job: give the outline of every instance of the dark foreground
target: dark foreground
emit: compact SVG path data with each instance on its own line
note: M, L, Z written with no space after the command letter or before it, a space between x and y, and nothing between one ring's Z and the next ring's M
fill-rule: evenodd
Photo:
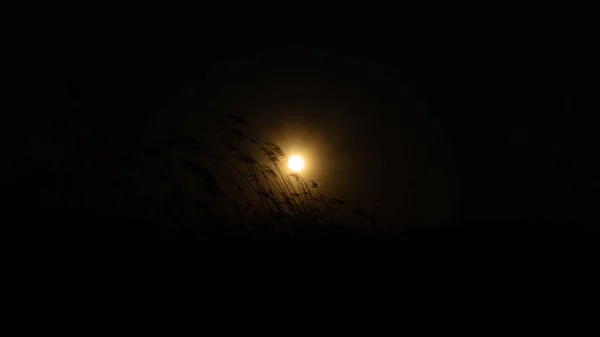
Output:
M414 225L392 233L373 231L350 230L343 226L322 228L304 232L297 230L294 235L283 232L255 232L222 228L209 230L190 227L186 229L170 229L124 217L122 218L72 212L41 211L23 215L21 219L29 219L25 224L5 227L5 238L7 242L21 246L42 249L47 252L64 251L73 258L85 253L104 257L134 255L142 259L175 260L198 258L207 263L218 263L222 260L254 262L265 261L296 261L306 259L320 264L329 256L348 263L367 264L379 261L405 261L457 259L474 261L492 259L519 261L520 257L534 257L538 260L553 263L569 258L580 260L592 257L600 242L598 229L570 224L547 224L521 220L497 224L482 223L448 224L441 226Z

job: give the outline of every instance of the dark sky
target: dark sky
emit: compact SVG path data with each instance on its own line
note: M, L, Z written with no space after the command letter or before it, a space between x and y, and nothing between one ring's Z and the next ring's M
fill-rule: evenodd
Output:
M591 19L585 10L526 6L500 8L427 4L374 9L341 7L323 8L299 4L290 8L217 8L213 6L158 8L88 8L16 9L5 50L10 54L11 107L14 113L4 125L7 145L18 139L19 147L9 146L10 159L17 163L36 163L32 173L14 170L21 178L46 171L54 191L77 194L81 205L106 205L119 187L113 178L122 169L122 159L140 150L143 140L151 136L157 125L175 125L200 137L212 128L208 121L217 112L230 111L242 114L260 135L308 157L306 178L318 180L325 190L356 205L368 204L371 198L380 197L395 216L424 222L481 221L503 222L526 217L546 222L575 221L597 223L598 167L593 113L598 111L597 76Z

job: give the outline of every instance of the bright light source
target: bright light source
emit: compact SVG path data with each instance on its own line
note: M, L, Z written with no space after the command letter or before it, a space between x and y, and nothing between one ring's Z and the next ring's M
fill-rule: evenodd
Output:
M291 157L290 157L288 162L288 166L292 171L296 172L300 172L304 167L304 161L301 157L297 156L293 156Z

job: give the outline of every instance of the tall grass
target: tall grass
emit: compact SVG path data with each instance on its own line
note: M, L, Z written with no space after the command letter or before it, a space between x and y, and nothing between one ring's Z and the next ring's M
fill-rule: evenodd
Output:
M358 211L353 214L341 210L349 208L343 200L326 196L314 180L308 180L299 173L288 169L288 156L280 146L273 142L261 139L250 132L244 119L237 115L221 116L215 124L219 141L216 145L211 138L209 146L180 131L169 130L169 149L177 152L177 161L184 163L185 170L200 178L202 192L199 198L200 202L191 207L196 215L193 220L199 224L208 222L219 223L215 226L223 226L256 233L278 233L292 236L333 232L360 230L380 233L380 229L374 217ZM181 197L176 206L181 210ZM203 212L198 211L200 203Z

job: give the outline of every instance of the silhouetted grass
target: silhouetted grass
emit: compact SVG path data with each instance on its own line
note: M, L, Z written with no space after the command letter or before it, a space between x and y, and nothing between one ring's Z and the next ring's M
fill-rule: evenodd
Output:
M166 147L162 147L163 157L170 158L167 164L162 163L163 169L153 173L152 185L143 182L141 187L148 191L139 200L146 217L171 232L178 232L190 237L207 237L213 235L247 237L295 237L354 236L377 236L383 233L376 218L361 211L349 212L347 203L342 200L325 195L320 189L318 183L288 169L288 156L280 146L273 142L261 139L247 131L246 121L238 115L222 116L215 122L218 140L213 139L203 142L179 130L168 129Z

